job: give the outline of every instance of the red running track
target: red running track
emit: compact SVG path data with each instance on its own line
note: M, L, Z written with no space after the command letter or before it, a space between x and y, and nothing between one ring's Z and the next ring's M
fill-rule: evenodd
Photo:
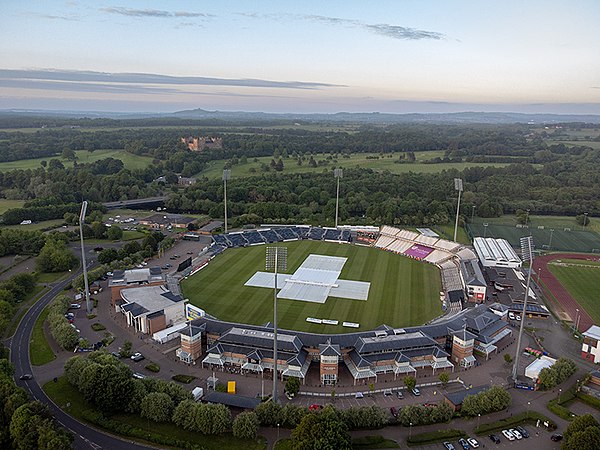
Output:
M534 260L534 271L540 276L543 283L548 290L552 293L566 313L570 316L574 322L576 319L577 313L576 309L579 309L579 329L584 331L594 324L592 319L583 308L571 295L551 272L548 268L548 263L554 260L561 259L571 259L586 260L591 257L588 255L565 253L559 254L551 254L538 257Z

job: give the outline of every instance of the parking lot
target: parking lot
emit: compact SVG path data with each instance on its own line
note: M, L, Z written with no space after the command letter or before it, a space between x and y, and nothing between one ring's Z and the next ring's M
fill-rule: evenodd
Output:
M488 436L473 436L481 446L478 448L505 449L524 450L526 449L531 450L560 449L560 442L553 442L549 437L553 434L540 428L539 435L536 435L536 428L531 426L525 428L530 432L530 437L526 439L522 439L518 441L509 441L502 436L500 432L493 433L500 437L501 441L499 444L495 444L490 440ZM431 444L431 445L416 447L410 447L423 450L439 450L445 448L442 443ZM462 448L458 443L457 439L450 441L456 450L462 450Z

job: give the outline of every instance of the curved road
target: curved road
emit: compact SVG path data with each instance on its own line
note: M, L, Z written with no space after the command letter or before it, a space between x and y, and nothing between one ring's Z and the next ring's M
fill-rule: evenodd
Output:
M15 377L17 385L24 388L30 394L32 398L48 405L52 413L58 422L75 436L74 449L109 449L126 450L133 449L146 450L150 448L133 442L120 439L96 430L78 421L61 410L44 392L35 379L24 381L19 379L20 375L32 373L29 355L29 344L33 327L38 317L49 302L65 288L80 272L52 286L51 290L42 296L24 315L15 333L10 340L9 348L11 361L15 368ZM90 263L89 268L93 267Z

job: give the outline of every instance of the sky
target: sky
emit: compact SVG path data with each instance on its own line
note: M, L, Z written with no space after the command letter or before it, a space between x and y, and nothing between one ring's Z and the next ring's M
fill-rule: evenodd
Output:
M97 1L1 0L0 5L0 109L39 109L90 111L167 112L199 108L207 110L318 113L353 112L380 112L393 113L482 111L583 114L600 114L600 0L493 1L431 0L357 1L265 1L101 0Z

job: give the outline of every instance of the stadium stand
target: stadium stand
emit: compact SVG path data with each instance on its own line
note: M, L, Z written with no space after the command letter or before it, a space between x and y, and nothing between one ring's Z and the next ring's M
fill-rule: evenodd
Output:
M262 230L262 229L257 231L267 243L279 242L283 240L284 238L274 230L268 229Z
M348 242L350 242L352 241L352 237L351 232L350 230L342 230L342 232L340 240Z
M297 240L299 237L297 233L294 228L278 228L274 230L271 230L279 236L281 240L286 241L293 240Z
M341 231L337 229L332 229L328 228L327 230L326 228L324 235L323 234L323 239L327 241L340 241L341 239Z
M452 258L454 256L452 253L436 249L435 250L424 258L424 260L433 264L439 264L447 260Z
M231 246L231 243L226 239L225 235L221 234L215 234L217 235L213 235L213 237L214 243L220 246L226 247Z
M325 230L319 227L311 227L309 230L308 234L308 238L314 240L322 240L325 233Z
M244 238L243 233L239 232L235 233L230 233L226 235L227 239L231 243L230 247L243 247L247 245L248 245L248 241Z
M415 242L418 243L422 244L426 246L435 248L439 238L426 236L422 235L420 235L415 238Z
M396 238L394 237L389 236L382 233L377 240L374 245L374 246L378 248L387 249L389 245L396 241Z
M243 233L244 238L247 240L249 245L265 244L265 240L261 234L257 231L253 230L254 231L247 231Z

